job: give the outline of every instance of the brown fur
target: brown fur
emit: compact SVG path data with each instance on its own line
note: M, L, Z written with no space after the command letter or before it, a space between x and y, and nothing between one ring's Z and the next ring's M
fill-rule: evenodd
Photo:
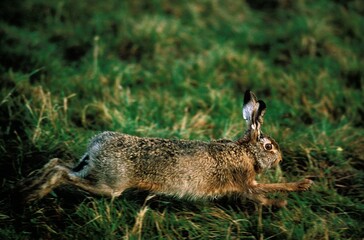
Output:
M238 194L249 198L264 205L285 206L287 201L281 200L271 200L266 198L264 194L280 191L302 191L307 190L313 182L307 179L299 182L262 184L255 181L256 174L277 164L283 159L278 145L272 138L263 135L260 129L265 111L265 105L263 101L258 101L253 93L247 92L245 96L243 115L247 122L248 130L238 141L222 140L208 142L151 138L144 138L113 132L103 132L92 139L85 154L79 163L73 170L62 165L58 159L53 159L41 169L35 172L34 175L20 182L21 190L26 196L26 202L42 198L56 187L66 184L73 185L94 194L116 197L129 188L139 188L162 194L193 198L214 198L231 194Z

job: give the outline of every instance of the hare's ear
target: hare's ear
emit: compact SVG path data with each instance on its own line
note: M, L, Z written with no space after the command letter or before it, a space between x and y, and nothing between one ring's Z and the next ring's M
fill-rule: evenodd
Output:
M254 112L257 105L257 99L254 93L248 90L245 93L244 98L244 102L242 112L243 117L246 121L249 128L250 127L252 123L253 113Z
M242 111L243 118L245 119L248 127L250 131L249 132L254 135L253 139L257 139L260 135L261 131L260 130L261 126L263 123L263 117L265 113L266 109L266 104L261 100L257 100L257 98L254 93L249 90L245 92L244 99L244 103Z
M263 118L266 111L266 105L264 101L260 100L258 100L258 109L254 117L254 120L257 126L257 129L260 129L261 125L262 125L264 120Z

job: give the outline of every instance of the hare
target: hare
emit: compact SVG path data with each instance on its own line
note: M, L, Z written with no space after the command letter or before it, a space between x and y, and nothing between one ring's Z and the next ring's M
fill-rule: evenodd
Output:
M71 169L61 164L59 159L53 159L35 174L22 182L22 192L26 194L25 200L29 202L43 197L55 188L61 185L68 184L78 187L93 194L115 197L120 196L127 188L136 188L150 191L155 193L190 198L215 198L226 195L235 194L248 198L263 205L273 205L281 207L288 203L284 200L274 200L266 198L264 194L280 191L305 191L314 183L309 178L298 182L265 184L256 182L255 177L264 170L276 165L282 160L280 148L276 141L261 132L261 128L266 107L265 103L257 99L253 92L246 91L242 113L248 127L243 136L236 141L224 140L216 140L210 142L138 137L115 132L103 132L93 138L90 142L86 152L75 167Z

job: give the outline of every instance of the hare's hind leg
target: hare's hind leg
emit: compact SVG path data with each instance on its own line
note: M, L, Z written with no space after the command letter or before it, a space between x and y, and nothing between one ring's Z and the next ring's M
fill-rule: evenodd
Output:
M45 195L51 191L52 190L46 190L50 187L44 186L43 186L46 181L47 183L50 176L51 176L54 168L59 163L58 159L51 159L48 163L43 166L43 168L37 170L31 173L31 175L17 183L16 189L18 190L17 192L19 193L25 202L29 202L43 197Z
M66 167L59 164L59 159L53 159L41 169L36 172L33 176L21 182L23 195L25 195L25 201L28 202L38 199L40 199L46 195L50 192L55 188L61 185L72 185L80 188L91 193L99 195L104 195L112 197L118 196L122 193L123 189L119 188L118 187L117 191L105 184L96 184L88 180L81 177L75 175L73 171Z

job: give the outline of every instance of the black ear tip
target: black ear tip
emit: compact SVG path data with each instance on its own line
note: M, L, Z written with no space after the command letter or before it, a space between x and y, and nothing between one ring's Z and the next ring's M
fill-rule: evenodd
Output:
M257 113L258 113L257 116L257 117L261 116L263 111L265 111L266 107L266 103L265 105L264 101L260 100L258 101L259 105Z
M258 100L259 105L259 109L262 110L266 109L266 105L264 101L260 100Z
M247 104L251 99L251 92L249 89L245 91L244 98L244 104Z

